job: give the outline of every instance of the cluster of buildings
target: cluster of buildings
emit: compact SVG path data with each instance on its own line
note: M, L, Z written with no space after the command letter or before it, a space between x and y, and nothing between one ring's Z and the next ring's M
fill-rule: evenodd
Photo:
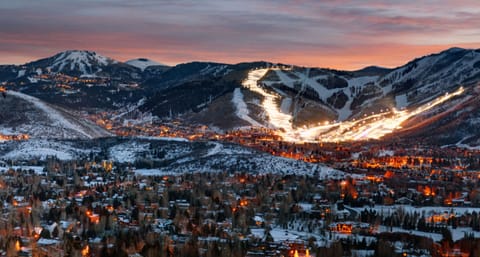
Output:
M0 194L1 207L0 226L0 249L6 249L1 253L10 256L107 256L119 253L136 256L319 256L336 248L338 243L344 256L361 250L372 254L377 251L380 234L401 229L439 235L443 229L470 231L465 237L480 234L480 199L477 195L480 174L473 171L458 171L439 167L427 169L408 167L363 168L358 162L344 167L345 177L324 180L311 176L302 175L258 174L248 171L213 173L166 174L149 172L147 177L130 165L104 161L97 163L85 160L61 161L52 158L31 167L27 163L17 166L1 165ZM459 249L450 247L444 252L453 252ZM392 245L392 251L401 252ZM454 205L463 206L460 211ZM423 206L433 206L429 210Z

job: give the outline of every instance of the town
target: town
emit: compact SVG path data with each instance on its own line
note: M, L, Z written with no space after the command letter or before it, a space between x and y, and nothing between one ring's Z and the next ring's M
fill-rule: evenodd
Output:
M0 225L0 247L7 256L173 256L345 256L478 256L480 250L477 246L480 235L480 157L478 151L455 148L432 148L372 144L368 146L360 144L296 144L279 141L266 130L251 130L242 132L238 131L208 139L234 142L281 156L307 161L327 163L344 173L342 177L320 177L315 174L289 175L272 173L258 174L253 170L214 172L168 173L156 172L155 167L144 168L135 163L119 163L96 156L84 159L61 161L53 156L43 160L4 160L1 166L0 197L3 203Z
M204 125L188 125L180 119L159 120L134 110L122 110L117 112L78 113L117 136L125 138L180 139L191 141L232 143L273 155L305 162L325 164L342 172L343 176L319 177L316 173L291 175L274 173L258 174L254 169L217 172L165 173L138 163L121 163L99 156L65 161L52 156L46 159L3 159L0 169L3 174L0 184L0 198L3 203L0 224L0 247L2 256L167 256L447 256L477 256L480 252L478 245L480 238L480 150L455 147L442 147L414 142L388 140L384 141L334 142L285 142L275 129L253 128L233 130L220 133ZM2 141L29 141L29 136L25 134L6 134L1 136ZM78 83L78 79L58 75L55 80L62 80L66 83ZM150 149L146 157L158 155L156 149Z

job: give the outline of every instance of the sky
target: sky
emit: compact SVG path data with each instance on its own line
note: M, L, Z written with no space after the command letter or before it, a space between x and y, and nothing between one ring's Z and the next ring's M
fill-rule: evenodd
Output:
M134 58L144 57L169 65L193 61L211 61L229 63L261 60L306 66L353 70L372 65L396 68L417 57L441 51L454 46L468 48L480 48L480 4L478 0L397 0L371 0L268 0L74 0L37 0L0 1L0 64L20 64L50 56L62 51L74 49L95 51L100 54L122 61Z

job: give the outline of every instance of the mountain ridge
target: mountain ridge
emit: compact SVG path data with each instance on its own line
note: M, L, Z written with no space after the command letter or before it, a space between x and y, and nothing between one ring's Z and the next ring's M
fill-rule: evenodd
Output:
M373 66L354 71L314 68L264 62L251 62L235 64L228 64L209 62L192 62L171 66L154 65L147 59L139 58L148 65L137 67L102 56L92 51L70 50L20 66L0 66L0 82L9 89L25 93L70 110L92 112L132 112L131 106L135 106L135 113L150 113L161 120L179 118L188 123L211 126L222 131L245 126L245 121L235 113L248 113L255 123L267 127L273 127L271 114L264 105L265 97L273 96L270 108L277 108L280 117L293 128L318 124L350 121L375 114L415 108L462 86L470 93L480 81L480 49L451 48L440 52L416 58L406 64L393 69ZM258 69L267 70L255 83L260 87L256 90L244 84L249 74ZM472 119L480 115L472 111ZM225 117L230 117L228 122L220 121ZM238 104L246 109L239 112Z

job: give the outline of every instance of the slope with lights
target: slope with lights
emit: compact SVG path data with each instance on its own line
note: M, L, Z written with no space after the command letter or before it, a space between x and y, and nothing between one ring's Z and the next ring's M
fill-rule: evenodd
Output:
M378 139L400 128L402 123L410 118L423 113L441 104L455 96L461 95L464 91L463 86L452 93L448 93L416 108L411 110L400 110L392 109L387 112L366 116L360 119L304 128L294 128L291 114L281 112L278 104L281 96L274 92L269 92L258 85L258 82L271 68L251 70L248 74L247 79L243 82L243 86L254 92L258 93L264 97L263 101L261 105L268 116L270 125L278 130L279 135L286 141L327 142L355 141L373 139Z

